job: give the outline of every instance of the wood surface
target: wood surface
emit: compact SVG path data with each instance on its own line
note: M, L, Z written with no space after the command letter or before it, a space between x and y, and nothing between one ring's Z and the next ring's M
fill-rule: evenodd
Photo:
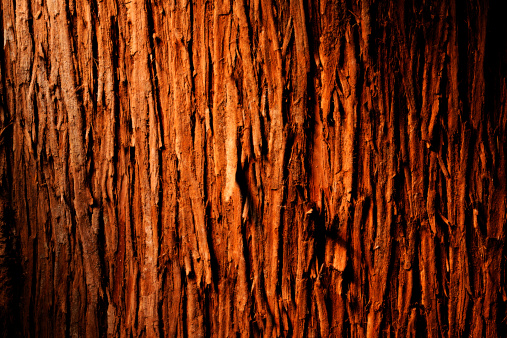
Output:
M4 336L47 337L235 337L497 337L507 333L506 251L507 25L505 6L500 0L398 0L220 0L216 1L154 0L1 0L0 137L0 325Z

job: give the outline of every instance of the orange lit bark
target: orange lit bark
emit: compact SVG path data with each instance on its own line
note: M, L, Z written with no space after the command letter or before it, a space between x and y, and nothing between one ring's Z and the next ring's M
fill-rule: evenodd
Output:
M377 1L373 0L287 1L156 1L1 0L0 8L3 40L0 97L0 327L16 327L5 335L42 336L266 336L356 336L496 337L507 329L505 275L507 84L507 24L500 1Z

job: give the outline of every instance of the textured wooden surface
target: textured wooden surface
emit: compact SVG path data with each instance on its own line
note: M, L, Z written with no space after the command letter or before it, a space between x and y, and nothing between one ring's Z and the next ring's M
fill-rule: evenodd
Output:
M250 0L243 1L75 0L2 0L0 7L3 43L0 94L0 131L0 316L9 306L14 314L0 323L12 322L23 336L88 337L107 336L176 336L415 337L500 336L507 328L505 232L506 228L507 21L500 1Z

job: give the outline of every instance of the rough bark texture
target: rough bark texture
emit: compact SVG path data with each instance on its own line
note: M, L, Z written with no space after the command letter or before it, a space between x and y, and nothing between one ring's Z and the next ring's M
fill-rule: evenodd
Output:
M2 39L0 96L0 325L17 328L6 335L62 337L131 336L238 336L495 337L506 332L506 258L507 28L502 1L248 0L211 1L107 0L1 0Z

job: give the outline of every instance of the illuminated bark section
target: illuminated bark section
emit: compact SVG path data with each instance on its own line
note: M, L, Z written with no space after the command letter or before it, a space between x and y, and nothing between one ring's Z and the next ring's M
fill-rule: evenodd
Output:
M507 72L507 24L500 1L339 1L156 1L2 0L0 7L3 40L0 99L0 326L14 328L5 334L29 336L178 336L295 336L496 337L507 329L505 279Z

